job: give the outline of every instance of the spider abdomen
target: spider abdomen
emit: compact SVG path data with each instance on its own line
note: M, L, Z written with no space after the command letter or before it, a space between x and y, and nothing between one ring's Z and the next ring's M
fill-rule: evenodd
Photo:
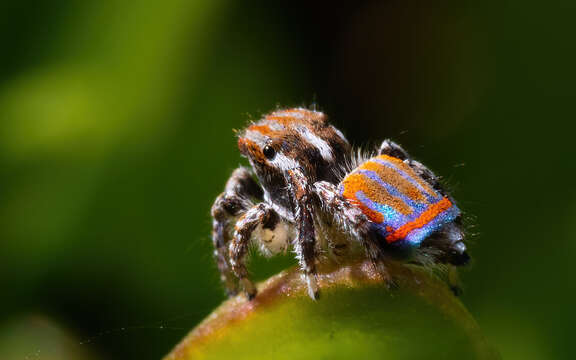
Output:
M400 159L386 155L379 155L364 162L346 176L341 182L339 188L341 194L351 203L359 208L368 217L376 231L385 238L388 243L402 241L417 247L422 241L445 225L454 221L460 214L458 207L449 199L436 190L425 180L414 171L409 164Z

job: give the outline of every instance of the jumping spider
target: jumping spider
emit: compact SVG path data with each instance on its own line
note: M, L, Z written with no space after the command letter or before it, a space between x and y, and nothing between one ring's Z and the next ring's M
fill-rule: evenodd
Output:
M306 280L309 295L314 299L319 295L316 277L317 265L323 255L344 257L358 247L385 278L389 278L383 260L399 256L406 261L435 264L464 265L469 260L460 223L461 215L453 200L441 186L436 176L422 164L412 159L400 146L389 140L383 142L376 156L357 160L350 145L341 132L328 123L323 113L302 108L273 111L239 133L238 146L243 156L247 157L258 180L254 178L252 171L241 166L232 173L223 193L218 196L212 208L215 255L222 279L229 295L237 293L239 283L249 298L256 296L256 288L250 279L245 263L245 257L252 241L256 242L263 253L268 255L283 251L292 245Z

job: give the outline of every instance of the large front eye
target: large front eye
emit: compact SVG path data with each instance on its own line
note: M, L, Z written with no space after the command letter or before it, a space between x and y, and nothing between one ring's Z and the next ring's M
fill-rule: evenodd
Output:
M263 149L263 153L265 157L269 160L273 159L275 157L276 153L275 149L271 146L270 145L266 145Z

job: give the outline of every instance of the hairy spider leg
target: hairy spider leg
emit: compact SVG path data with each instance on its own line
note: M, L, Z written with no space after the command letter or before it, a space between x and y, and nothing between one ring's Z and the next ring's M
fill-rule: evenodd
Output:
M248 298L251 299L255 297L257 290L250 278L246 266L245 259L252 234L260 224L264 227L274 227L279 220L279 216L273 208L266 203L258 203L242 215L235 225L235 229L232 241L229 246L229 257L232 270L239 280Z
M231 270L228 255L228 244L231 239L231 227L237 217L240 216L253 206L251 198L262 200L262 192L259 186L248 169L243 167L235 169L226 184L225 191L217 197L211 209L211 214L213 219L212 230L212 237L214 248L214 255L220 274L221 279L229 296L237 294L238 289L237 282Z

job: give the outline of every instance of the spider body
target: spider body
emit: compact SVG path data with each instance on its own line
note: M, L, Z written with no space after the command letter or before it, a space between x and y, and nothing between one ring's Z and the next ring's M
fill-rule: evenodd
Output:
M326 117L320 112L299 108L274 111L241 132L238 141L239 150L249 161L258 181L249 169L242 167L235 170L226 185L225 191L217 197L212 209L215 255L222 279L229 293L236 293L240 285L251 299L257 292L249 277L244 260L251 242L256 242L263 254L270 255L292 247L299 261L312 299L317 297L316 273L317 265L326 255L340 257L339 261L355 255L354 249L360 248L362 256L367 256L382 275L388 278L383 260L399 254L405 259L418 262L464 265L468 260L459 221L460 213L453 200L442 188L434 174L420 163L411 159L401 147L388 140L384 141L376 157L359 161L356 168L352 170L353 153L348 142L341 132L327 122Z

